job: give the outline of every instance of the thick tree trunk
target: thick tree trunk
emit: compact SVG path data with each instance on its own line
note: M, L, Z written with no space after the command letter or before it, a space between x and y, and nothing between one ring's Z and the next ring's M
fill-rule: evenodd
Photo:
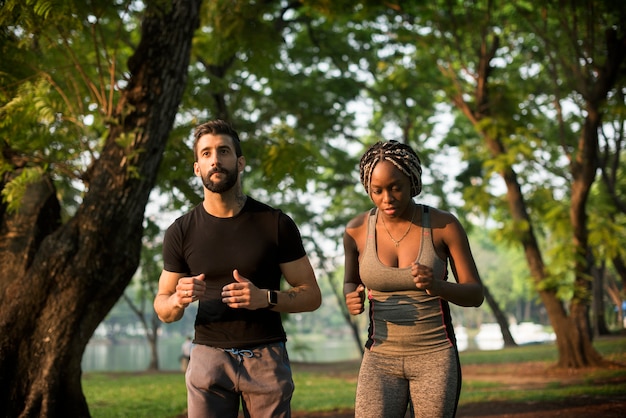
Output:
M572 299L569 316L555 289L547 288L538 292L545 307L556 336L559 358L557 366L565 368L577 368L591 366L601 366L606 364L591 343L588 312L590 299ZM526 225L520 239L523 247L531 275L538 288L542 288L546 277L546 273L541 253L515 172L511 169L502 173L507 189L507 198L514 222ZM497 155L502 152L500 143L486 135L491 150Z
M83 352L94 330L122 294L137 267L141 245L143 214L185 85L192 38L198 23L199 0L174 0L166 11L148 8L142 29L142 37L136 53L129 62L130 80L117 109L118 120L112 125L105 146L93 168L89 188L76 215L59 227L59 206L53 189L46 180L31 187L19 214L1 213L0 259L3 263L0 281L3 302L0 306L0 401L0 417L86 417L90 415L81 387L81 363ZM126 148L121 148L116 141L121 135L133 135L134 141Z
M573 233L575 280L571 311L580 331L587 329L585 334L591 338L588 310L593 293L593 271L594 261L592 251L589 245L589 230L587 208L588 198L592 185L596 179L599 166L599 145L598 134L602 121L602 106L605 102L607 96L614 86L626 54L626 36L619 34L614 30L606 32L606 44L607 52L604 63L597 63L597 70L594 76L595 82L582 92L586 105L586 112L585 121L577 145L577 150L570 164L570 170L572 177L570 215ZM600 283L599 291L604 291Z

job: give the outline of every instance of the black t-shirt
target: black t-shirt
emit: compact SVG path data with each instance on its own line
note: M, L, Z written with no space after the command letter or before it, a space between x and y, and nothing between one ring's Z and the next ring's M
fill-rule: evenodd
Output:
M281 211L248 197L243 209L233 218L217 218L207 213L202 204L176 220L166 232L163 244L164 269L171 272L184 273L193 276L204 273L207 286L205 297L201 298L195 324L195 343L224 348L248 348L263 344L287 340L281 321L280 313L265 309L252 310L230 308L221 301L221 290L225 284L234 282L233 270L237 269L241 275L254 283L258 288L279 290L282 275L279 264L294 261L305 255L300 233L292 219Z

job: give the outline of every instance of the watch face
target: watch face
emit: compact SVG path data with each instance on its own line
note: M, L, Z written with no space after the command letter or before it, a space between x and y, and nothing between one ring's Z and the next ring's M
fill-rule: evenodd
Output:
M273 291L269 291L269 303L272 305L276 305L277 303L277 292Z

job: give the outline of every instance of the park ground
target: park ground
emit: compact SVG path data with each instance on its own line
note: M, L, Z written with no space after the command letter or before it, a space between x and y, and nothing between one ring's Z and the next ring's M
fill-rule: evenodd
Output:
M484 417L495 418L552 418L556 417L569 418L626 418L626 393L616 396L580 396L548 401L528 402L486 402L460 405L456 418ZM513 391L535 390L557 384L562 386L573 385L585 380L590 370L558 370L538 362L491 365L463 365L463 380L499 382L503 388ZM294 364L294 371L299 370L332 374L343 373L353 373L358 367L358 363L347 362L339 364ZM292 418L354 418L353 410L343 410L320 413L305 413L295 412ZM626 383L626 375L622 375L609 382L603 381L593 382L599 385Z
M612 373L611 377L599 378L590 376L606 376L607 374L594 374L595 369L558 369L546 361L532 361L534 362L486 364L481 365L467 364L462 366L463 381L496 383L499 391L509 391L513 392L536 391L557 387L562 388L590 385L599 388L593 393L584 393L557 399L549 399L530 402L506 401L498 401L469 403L463 401L463 391L461 395L461 402L455 418L626 418L626 393L604 394L602 388L626 385L626 372ZM292 362L293 373L300 371L325 375L343 376L355 381L358 373L359 360L333 363L308 363ZM354 418L354 411L349 409L321 412L309 412L295 411L291 414L293 418ZM626 370L626 346L616 357L615 369ZM176 418L186 418L186 412Z

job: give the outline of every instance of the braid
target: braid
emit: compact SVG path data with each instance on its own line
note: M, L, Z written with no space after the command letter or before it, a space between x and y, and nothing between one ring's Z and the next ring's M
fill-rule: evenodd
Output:
M421 162L418 156L412 148L407 145L394 140L389 141L379 141L370 147L361 158L359 168L360 180L369 196L370 190L371 175L375 167L379 162L384 161L390 162L411 180L411 196L414 197L420 194L422 189L421 173L422 174Z

